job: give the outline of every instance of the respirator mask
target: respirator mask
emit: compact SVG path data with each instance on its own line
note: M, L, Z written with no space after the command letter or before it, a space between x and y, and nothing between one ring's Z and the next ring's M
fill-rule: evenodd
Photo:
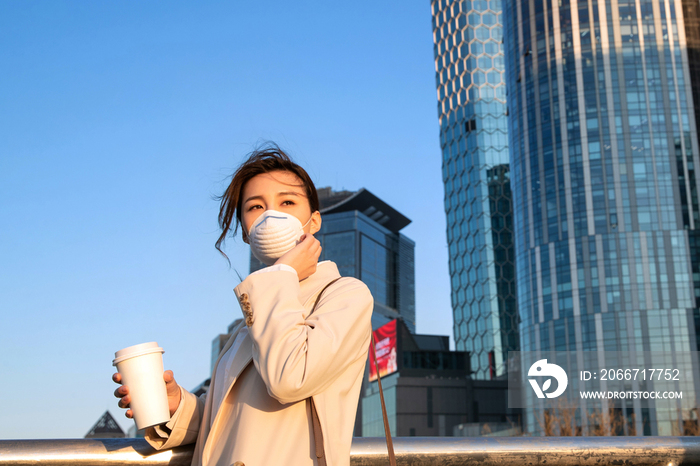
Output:
M248 231L247 234L252 253L259 261L266 265L273 265L279 258L298 244L300 238L304 233L303 229L311 220L311 216L304 226L294 215L272 210L267 210L257 218Z

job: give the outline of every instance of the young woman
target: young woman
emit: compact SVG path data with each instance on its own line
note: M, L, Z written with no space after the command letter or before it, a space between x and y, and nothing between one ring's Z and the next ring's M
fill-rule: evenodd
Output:
M238 168L221 200L219 221L222 231L216 245L218 250L228 233L242 226L242 240L250 245L253 253L266 267L250 275L234 289L245 321L233 331L214 368L208 393L198 398L176 384L171 371L164 373L172 417L167 424L146 429L146 440L158 450L196 442L192 465L198 466L243 464L247 466L285 465L348 465L355 417L370 340L373 299L367 287L357 279L340 276L336 265L330 261L317 262L322 248L314 235L321 227L318 196L309 175L277 147L255 152ZM129 408L128 386L120 386L115 392L121 408ZM121 383L120 374L114 374L114 382Z

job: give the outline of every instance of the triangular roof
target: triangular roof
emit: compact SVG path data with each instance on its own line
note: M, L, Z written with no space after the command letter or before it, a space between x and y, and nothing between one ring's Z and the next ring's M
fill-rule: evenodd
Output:
M110 438L119 437L123 438L125 435L124 431L120 427L110 413L107 410L85 436L85 438Z

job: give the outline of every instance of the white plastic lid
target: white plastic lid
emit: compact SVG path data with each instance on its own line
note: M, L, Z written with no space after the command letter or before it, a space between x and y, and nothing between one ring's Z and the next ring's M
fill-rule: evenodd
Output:
M120 350L115 353L115 358L113 361L113 367L125 360L136 357L157 352L164 353L164 350L158 346L157 342L149 342L131 346Z

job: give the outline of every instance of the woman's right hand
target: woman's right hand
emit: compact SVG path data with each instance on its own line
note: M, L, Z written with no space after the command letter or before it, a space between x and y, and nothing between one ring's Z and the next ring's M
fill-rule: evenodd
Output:
M166 389L170 414L172 416L177 409L181 400L181 394L179 386L175 381L174 376L172 371L169 370L164 372L163 377L166 385ZM128 386L122 385L114 391L115 397L120 398L118 405L120 408L129 408L130 401ZM113 381L119 384L121 384L122 379L120 373L115 373L112 377ZM131 409L127 409L125 414L127 418L133 418L133 412Z
M304 234L297 245L278 259L274 264L285 264L294 268L297 272L299 280L306 278L315 273L318 262L322 249L319 240L310 234Z

